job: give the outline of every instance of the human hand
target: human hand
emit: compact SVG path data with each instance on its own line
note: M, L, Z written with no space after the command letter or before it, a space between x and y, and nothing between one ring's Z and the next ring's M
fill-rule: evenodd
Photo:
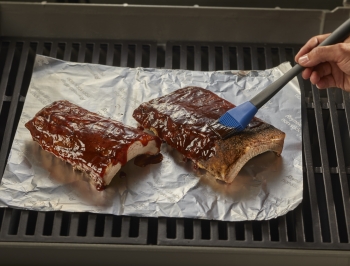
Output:
M346 91L350 92L350 36L342 43L320 47L315 47L320 43L327 38L331 34L326 34L322 35L319 35L312 38L302 47L295 57L295 61L306 69L302 72L302 77L305 79L310 79L311 83L316 85L319 89L323 89L331 87L338 87Z

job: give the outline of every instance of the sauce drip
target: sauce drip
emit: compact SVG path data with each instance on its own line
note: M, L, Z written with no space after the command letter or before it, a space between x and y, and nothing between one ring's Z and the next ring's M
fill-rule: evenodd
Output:
M96 186L96 190L101 191L103 191L105 189L105 185L101 184L97 184Z
M144 154L140 155L135 158L134 163L135 165L140 167L144 167L150 164L155 164L160 163L163 159L163 155L160 153L156 154L158 155L154 155Z
M126 173L124 171L120 171L119 177L122 178L120 179L126 178Z
M141 105L134 111L133 116L141 125L148 129L152 128L156 129L158 135L161 139L166 141L169 145L176 149L186 157L191 159L195 162L199 160L207 160L215 154L215 141L221 140L208 125L211 124L227 111L236 106L231 103L221 98L209 90L197 87L186 87L164 96L152 100ZM249 130L254 127L258 127L262 122L254 117L250 126L245 131Z
M141 125L139 125L138 124L137 129L143 131L144 129L145 128Z
M257 127L258 127L263 124L263 122L256 120L257 121L252 121L247 125L247 129L251 129Z

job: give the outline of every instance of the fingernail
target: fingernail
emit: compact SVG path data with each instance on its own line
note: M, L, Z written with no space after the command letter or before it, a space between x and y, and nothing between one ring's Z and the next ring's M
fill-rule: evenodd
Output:
M320 89L318 85L316 83L316 87L319 89Z
M308 55L303 55L305 56L300 57L298 61L299 64L301 64L305 63L309 61Z

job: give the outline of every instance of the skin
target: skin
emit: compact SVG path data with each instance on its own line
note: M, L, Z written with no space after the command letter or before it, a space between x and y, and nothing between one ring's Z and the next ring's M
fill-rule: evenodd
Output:
M323 35L319 35L312 38L303 46L295 57L295 61L306 68L302 73L302 77L305 79L310 79L311 83L315 85L320 89L323 89L331 87L338 87L346 91L350 92L350 36L344 42L333 45L321 47L315 47L329 36L328 33Z

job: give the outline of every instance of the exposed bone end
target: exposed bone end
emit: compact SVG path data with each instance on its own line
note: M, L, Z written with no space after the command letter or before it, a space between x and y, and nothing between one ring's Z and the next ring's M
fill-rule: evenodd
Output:
M264 131L259 133L259 137L254 140L245 139L242 144L246 146L242 149L239 150L241 143L232 142L230 139L223 141L218 141L216 144L216 150L217 152L215 156L206 161L200 161L196 164L201 168L205 169L212 174L215 178L231 184L242 168L249 160L258 155L270 151L274 151L278 157L281 154L284 143L285 133L269 125ZM226 150L233 145L237 146L235 150L236 154L230 154L230 150ZM232 160L233 156L236 158Z
M238 174L239 172L242 168L249 160L258 155L266 152L269 151L275 152L277 156L280 156L281 152L282 152L284 139L283 139L278 142L273 142L269 144L260 146L255 148L252 152L248 152L244 155L237 161L236 165L231 165L227 173L222 179L218 175L218 179L222 180L227 183L232 183L235 178Z
M127 151L127 159L128 161L139 155L144 154L157 155L160 151L160 150L157 146L156 140L152 140L148 142L146 146L143 146L141 142L137 141L131 145ZM120 169L122 165L118 163L115 165L110 164L107 168L105 174L103 178L105 185L107 186Z

